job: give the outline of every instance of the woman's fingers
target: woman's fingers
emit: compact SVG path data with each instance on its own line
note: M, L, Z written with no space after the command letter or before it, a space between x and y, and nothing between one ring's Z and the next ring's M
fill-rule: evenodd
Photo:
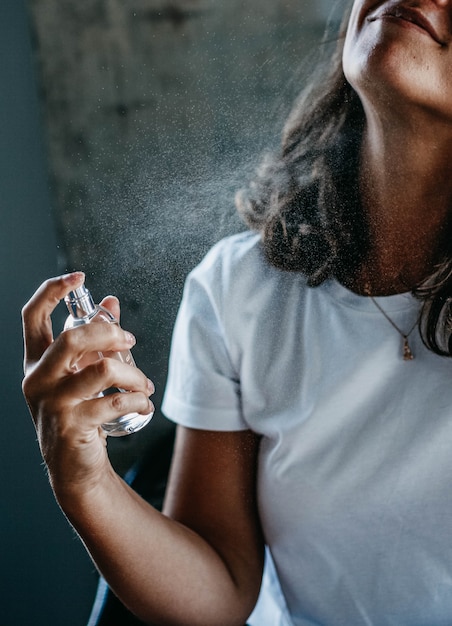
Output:
M70 390L71 396L85 400L86 399L96 398L102 392L107 389L115 388L122 389L132 392L140 392L146 399L154 393L154 387L152 382L137 368L121 362L113 358L102 358L96 360L79 371L74 373L63 382L63 391Z
M128 350L137 342L135 338L130 332L125 331L116 324L98 323L93 323L74 328L61 333L49 347L41 359L41 374L52 379L61 378L91 363L99 358L99 353L114 352Z
M42 414L55 411L56 404L73 407L84 400L98 396L102 391L112 386L142 392L149 396L149 384L143 373L135 367L110 358L101 358L99 353L120 351L130 348L135 342L134 337L116 325L100 323L86 325L63 332L52 343L41 358L38 367L29 368L23 382L23 392L36 423L40 421ZM43 401L47 408L43 410Z
M52 313L62 298L72 290L83 284L84 274L80 272L70 274L50 279L43 283L23 308L22 313L24 341L24 370L26 371L29 366L39 360L53 340L51 317Z
M105 297L99 304L110 311L110 312L115 318L118 322L120 319L120 304L118 298L110 295Z
M50 452L55 445L55 433L58 439L68 441L71 447L91 441L94 434L102 424L131 413L149 414L154 412L154 407L149 397L154 391L153 383L138 369L110 358L103 358L68 376L59 383L55 390L58 400L48 398L44 401L43 414L45 415L46 429L50 434L41 443L44 457L49 460ZM49 428L49 415L53 423ZM105 395L100 394L108 389ZM40 423L44 425L42 418Z
M139 392L130 392L128 393L119 392L83 402L74 407L74 417L76 421L83 420L83 424L90 430L115 419L131 413L138 413L146 415L154 412L154 406L147 396Z

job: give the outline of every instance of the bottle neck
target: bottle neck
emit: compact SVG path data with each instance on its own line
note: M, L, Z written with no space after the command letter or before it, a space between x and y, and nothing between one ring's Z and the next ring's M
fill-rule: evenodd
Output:
M73 318L77 319L90 318L94 316L97 310L97 308L88 289L83 284L81 287L71 292L65 297L65 301L70 314Z

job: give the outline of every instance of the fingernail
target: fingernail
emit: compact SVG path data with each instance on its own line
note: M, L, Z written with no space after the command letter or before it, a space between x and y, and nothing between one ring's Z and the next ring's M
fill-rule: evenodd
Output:
M126 336L126 340L129 344L134 345L136 344L136 340L135 336L131 333L130 332L126 332L125 334Z
M63 276L63 279L66 283L71 285L76 283L80 281L80 279L84 279L85 275L84 272L78 271L74 272L72 272Z
M147 379L147 388L150 396L151 395L155 392L155 387L153 383L150 379Z

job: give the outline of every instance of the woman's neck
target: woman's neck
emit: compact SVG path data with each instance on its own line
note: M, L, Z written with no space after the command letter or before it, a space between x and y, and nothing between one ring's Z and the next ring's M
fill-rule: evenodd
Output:
M429 124L423 129L412 129L413 119L409 129L400 125L386 133L381 124L369 123L364 135L361 158L360 195L367 225L370 245L362 264L352 279L346 281L353 291L375 295L388 295L410 290L427 278L444 256L447 250L452 204L452 131L451 127L440 133Z

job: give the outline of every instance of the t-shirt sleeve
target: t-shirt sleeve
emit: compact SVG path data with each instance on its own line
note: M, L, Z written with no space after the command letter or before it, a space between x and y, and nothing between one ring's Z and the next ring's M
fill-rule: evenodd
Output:
M224 331L223 314L222 276L225 272L215 261L215 255L211 253L187 278L181 303L174 328L170 354L168 379L161 410L171 420L186 427L218 431L229 431L244 430L248 427L242 416L240 397L240 383L238 374L231 360Z

